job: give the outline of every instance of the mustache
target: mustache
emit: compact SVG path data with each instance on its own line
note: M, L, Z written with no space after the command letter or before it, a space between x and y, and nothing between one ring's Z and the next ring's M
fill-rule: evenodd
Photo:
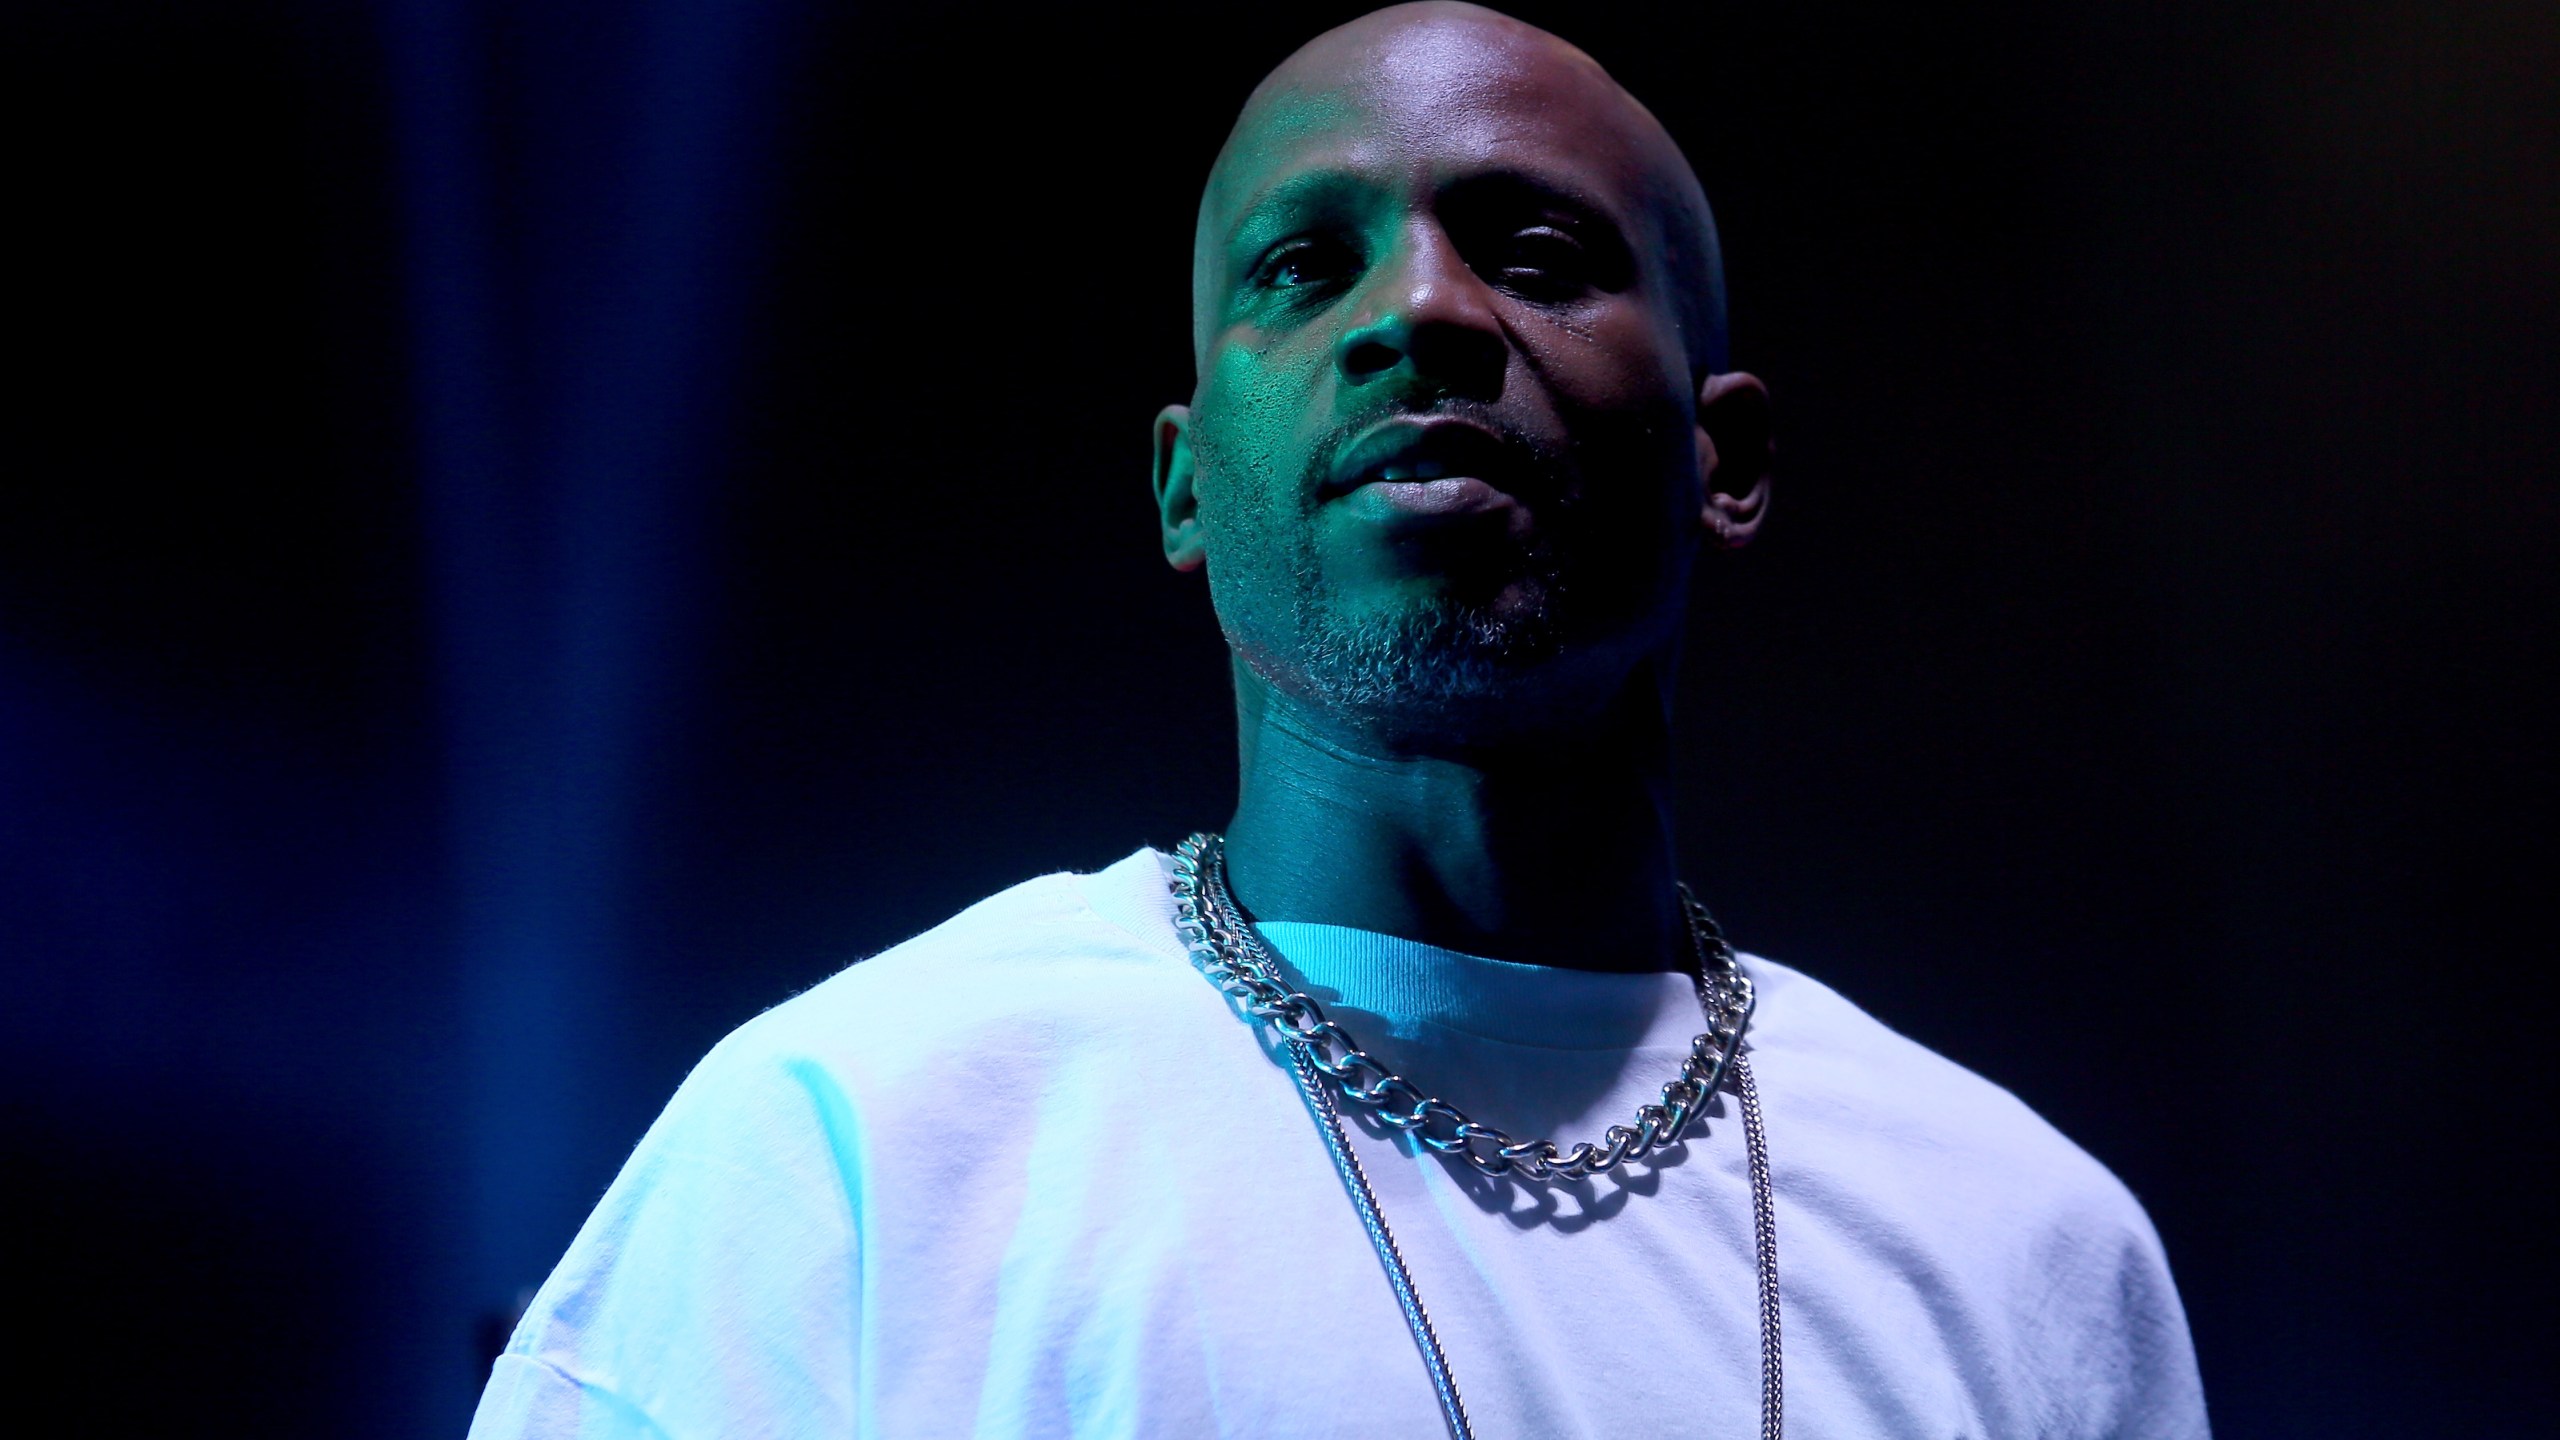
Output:
M1453 399L1422 406L1393 403L1379 404L1345 418L1329 428L1308 453L1306 480L1312 494L1340 488L1344 457L1383 427L1399 421L1431 426L1468 427L1480 433L1479 442L1494 446L1503 479L1517 483L1516 499L1552 500L1566 493L1577 468L1572 450L1563 436L1521 424L1518 417L1492 405L1473 400Z

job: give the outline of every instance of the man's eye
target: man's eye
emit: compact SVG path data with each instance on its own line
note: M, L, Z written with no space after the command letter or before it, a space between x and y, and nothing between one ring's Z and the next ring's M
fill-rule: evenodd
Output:
M1504 239L1492 257L1491 276L1497 283L1539 292L1578 290L1590 283L1590 259L1584 246L1570 234L1552 227L1538 226L1516 232Z
M1317 239L1301 239L1288 242L1274 250L1261 266L1260 283L1267 288L1287 290L1329 285L1348 277L1356 267L1356 257L1340 242Z

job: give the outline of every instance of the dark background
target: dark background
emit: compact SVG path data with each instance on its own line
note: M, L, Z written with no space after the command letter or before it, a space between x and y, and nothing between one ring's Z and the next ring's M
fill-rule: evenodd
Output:
M1145 491L1147 419L1188 389L1185 258L1196 183L1250 80L1348 5L1154 19L705 0L459 5L11 3L1 43L12 263L0 534L0 1229L27 1393L81 1398L84 1433L458 1436L492 1341L695 1056L756 1010L1020 877L1107 861L1223 818L1232 781L1221 652L1199 586L1161 566ZM2541 1434L2553 1413L2549 964L2555 411L2560 401L2560 7L2180 1L2172 4L1524 6L1615 69L1682 137L1721 213L1738 355L1778 397L1783 486L1767 541L1706 578L1685 696L1684 865L1736 934L2016 1091L2117 1170L2150 1206L2177 1269L2225 1436Z

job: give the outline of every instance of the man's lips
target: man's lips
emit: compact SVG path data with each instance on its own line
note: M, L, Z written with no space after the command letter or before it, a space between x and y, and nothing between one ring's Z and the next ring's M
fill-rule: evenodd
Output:
M1479 423L1451 416L1401 416L1380 422L1359 433L1338 456L1318 498L1341 503L1348 513L1396 535L1420 536L1452 524L1492 524L1510 531L1529 519L1519 497L1534 472L1523 447Z
M1352 499L1358 509L1420 517L1479 513L1513 504L1530 470L1520 447L1480 424L1449 417L1399 417L1371 426L1342 451L1320 493L1320 500Z
M1519 506L1511 495L1476 476L1443 476L1430 478L1372 480L1342 495L1341 504L1362 518L1399 530L1414 526L1517 511Z

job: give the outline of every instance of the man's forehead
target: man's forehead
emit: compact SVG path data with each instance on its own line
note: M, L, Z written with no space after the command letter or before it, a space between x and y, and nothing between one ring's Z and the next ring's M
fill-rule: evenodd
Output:
M1482 168L1522 175L1617 222L1639 254L1658 267L1696 361L1722 364L1724 327L1721 274L1711 213L1686 157L1653 115L1586 54L1544 31L1472 5L1426 2L1374 12L1311 41L1257 86L1215 163L1197 217L1192 268L1195 361L1204 360L1239 254L1266 226L1245 223L1264 198L1320 175L1372 188L1422 181L1435 188Z
M1552 37L1485 12L1453 7L1400 7L1421 14L1401 24L1366 28L1363 21L1321 37L1282 65L1255 91L1218 161L1203 199L1200 240L1221 245L1238 219L1277 190L1295 190L1310 172L1387 177L1418 162L1455 174L1478 168L1553 169L1555 183L1603 204L1644 204L1665 161L1685 167L1651 118L1591 60Z

